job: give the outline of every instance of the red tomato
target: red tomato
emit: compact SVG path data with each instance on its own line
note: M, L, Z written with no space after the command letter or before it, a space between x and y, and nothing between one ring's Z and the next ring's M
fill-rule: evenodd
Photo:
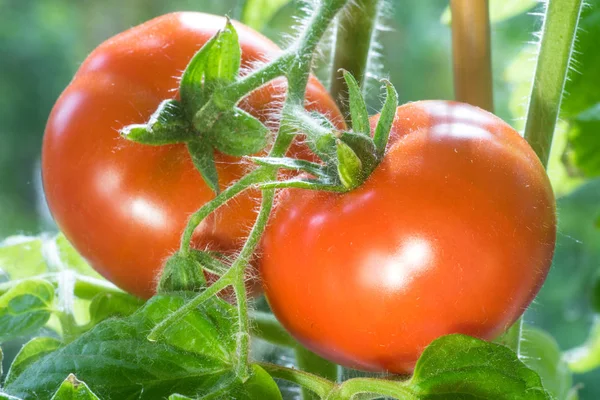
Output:
M424 348L437 337L454 332L492 340L516 321L537 293L549 270L555 243L556 219L553 192L543 167L530 147L518 133L496 116L470 105L443 101L422 101L398 107L390 142L384 160L362 186L346 194L285 189L281 194L277 210L264 236L261 275L265 292L275 315L294 337L314 352L343 365L362 370L409 373ZM373 128L378 120L377 115L371 121Z
M52 110L45 132L42 154L42 170L45 193L52 213L60 228L77 249L100 273L120 287L142 297L149 297L154 293L155 278L166 258L178 248L180 236L190 214L215 197L193 165L184 144L156 147L135 144L119 137L118 130L128 124L145 122L163 99L177 97L178 78L195 52L214 34L225 25L225 18L199 13L174 13L159 17L119 34L103 43L89 55ZM199 249L209 248L226 252L236 251L254 221L257 192L247 192L225 206L201 224L195 233L193 245ZM274 58L281 52L276 45L260 34L241 24L234 23L239 35L243 68L249 68L255 62ZM264 119L267 111L276 108L285 91L281 84L270 84L251 94L242 104L246 110ZM320 83L312 78L307 91L309 108L328 114L335 119L342 120L339 111ZM225 188L244 174L249 168L236 159L216 154L221 187Z

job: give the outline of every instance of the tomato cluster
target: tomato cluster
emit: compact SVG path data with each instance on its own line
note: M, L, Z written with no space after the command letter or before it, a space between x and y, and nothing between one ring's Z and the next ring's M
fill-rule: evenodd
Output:
M314 352L348 367L374 371L409 372L425 346L441 335L458 332L492 340L516 320L535 296L548 272L554 248L556 220L554 196L543 167L525 140L496 116L466 104L443 101L423 101L398 107L385 157L362 186L345 194L287 189L278 194L276 211L262 241L260 271L265 293L275 315L294 337ZM56 104L49 119L43 143L42 166L44 186L49 206L61 230L96 270L122 288L143 298L153 295L156 277L165 259L176 250L189 215L215 196L194 166L184 145L148 146L122 140L118 132L121 127L146 120L164 98L177 98L178 77L196 51L226 23L224 18L198 13L174 13L154 19L107 40L90 54ZM238 251L256 215L257 190L248 190L210 216L194 232L193 247L228 252ZM275 58L281 52L271 41L237 22L244 68ZM286 90L279 80L251 93L240 105L266 123ZM342 117L333 100L319 82L311 78L307 91L307 107L339 121ZM243 176L249 168L238 159L215 153L222 189ZM307 149L296 143L289 152L292 158Z
M192 57L225 23L225 18L201 13L181 12L161 16L117 35L98 46L83 63L70 84L62 94L53 109L46 127L42 152L42 170L45 194L51 211L59 227L82 255L105 277L127 291L146 298L154 293L156 277L163 263L178 247L181 234L191 213L213 198L214 194L195 168L185 145L179 144L153 147L130 142L120 138L119 129L127 125L146 121L163 99L176 97L179 77ZM225 253L234 252L241 246L256 215L258 191L247 191L213 214L197 228L192 243L198 249L207 248ZM266 62L281 53L280 49L264 36L241 24L235 23L242 51L242 67L247 69L257 62ZM285 85L277 81L259 89L243 100L241 107L266 122L285 94ZM341 116L334 102L320 83L314 77L308 85L306 97L308 108L339 120ZM221 188L225 188L245 174L249 168L238 159L220 154L215 154ZM294 154L301 150L300 146L293 146L289 153Z

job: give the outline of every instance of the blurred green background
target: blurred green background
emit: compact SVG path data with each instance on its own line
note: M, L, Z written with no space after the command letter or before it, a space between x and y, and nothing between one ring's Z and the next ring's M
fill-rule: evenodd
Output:
M155 16L178 10L195 10L241 18L242 0L0 0L0 239L14 234L32 234L55 229L44 202L39 174L40 151L45 122L53 104L88 53L101 42L115 34ZM550 174L559 202L559 233L554 265L547 283L524 320L553 334L563 350L584 343L594 317L590 302L593 283L600 268L600 182L597 178L600 167L599 139L586 133L598 133L600 109L589 112L600 101L597 82L600 61L593 43L599 39L600 19L596 0L585 11L576 67L581 73L572 75L567 90L569 94L553 151ZM453 99L450 28L440 20L448 2L444 0L418 1L390 0L384 11L378 38L380 52L373 73L375 77L389 77L398 90L401 103L423 99ZM494 81L496 113L517 128L522 128L534 63L533 33L541 28L541 19L537 16L522 12L494 23L492 29ZM299 3L291 1L266 21L262 31L282 46L292 34ZM580 399L600 399L600 373L575 376L575 383L582 383ZM379 82L372 78L369 82L369 102L372 111L380 107ZM322 57L318 70L327 84L327 57ZM521 6L522 10L539 11L542 6L523 0ZM493 2L501 12L504 2Z

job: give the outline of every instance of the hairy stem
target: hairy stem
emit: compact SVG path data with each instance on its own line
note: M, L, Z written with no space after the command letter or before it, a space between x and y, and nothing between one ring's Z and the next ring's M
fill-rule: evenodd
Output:
M331 381L336 382L338 378L338 366L335 364L313 353L301 346L295 348L295 355L298 367L302 370L315 374ZM317 397L309 390L302 388L302 396L304 400L317 399Z
M474 105L493 112L493 86L492 75L488 0L451 0L453 64L455 96L456 100Z
M221 192L214 199L203 206L190 217L187 224L181 239L180 247L180 251L185 254L189 252L191 245L191 241L194 231L205 218L217 209L239 194L247 189L251 186L259 182L264 179L263 175L265 175L265 168L257 168L243 177L238 181Z
M355 395L363 393L374 393L383 396L403 400L416 400L419 398L401 382L395 381L390 381L381 379L365 378L355 378L344 382L338 387L327 397L324 399L331 400L352 399Z
M316 375L295 369L285 367L273 364L265 363L258 363L261 367L273 377L297 384L304 388L307 388L321 398L325 398L329 393L333 391L335 387L335 383Z
M556 123L559 115L560 106L574 44L579 18L584 2L583 0L549 0L543 25L541 43L527 115L525 130L525 137L545 166L547 165Z
M382 0L355 0L340 14L336 36L331 81L331 93L341 111L349 124L350 122L348 100L348 93L341 69L349 71L356 79L360 87L364 89L369 54L376 29L376 20Z

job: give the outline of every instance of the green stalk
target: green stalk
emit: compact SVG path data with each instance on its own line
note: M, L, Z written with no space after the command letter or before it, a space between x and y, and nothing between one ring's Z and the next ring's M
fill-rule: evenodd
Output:
M452 15L452 40L454 87L456 100L474 105L493 112L493 87L491 57L489 11L488 0L473 1L469 0L451 0L450 4Z
M347 89L341 69L349 71L353 75L364 92L364 86L367 70L368 60L372 42L376 31L376 20L382 0L356 0L351 2L340 16L336 34L331 81L331 93L341 111L346 118L346 123L350 123L348 102L349 98Z
M261 367L273 377L297 384L302 387L308 389L320 398L324 398L335 389L336 385L332 382L313 374L302 371L273 364L265 363L258 363Z
M295 355L298 366L301 370L309 372L331 381L336 382L338 378L338 371L339 367L335 364L313 353L301 346L297 346L295 350ZM305 400L317 399L313 392L305 388L302 388L302 398Z
M536 153L544 166L547 166L554 132L559 113L562 96L575 40L579 17L584 3L584 0L549 0L543 25L540 52L538 57L532 91L530 99L525 128L525 137Z

